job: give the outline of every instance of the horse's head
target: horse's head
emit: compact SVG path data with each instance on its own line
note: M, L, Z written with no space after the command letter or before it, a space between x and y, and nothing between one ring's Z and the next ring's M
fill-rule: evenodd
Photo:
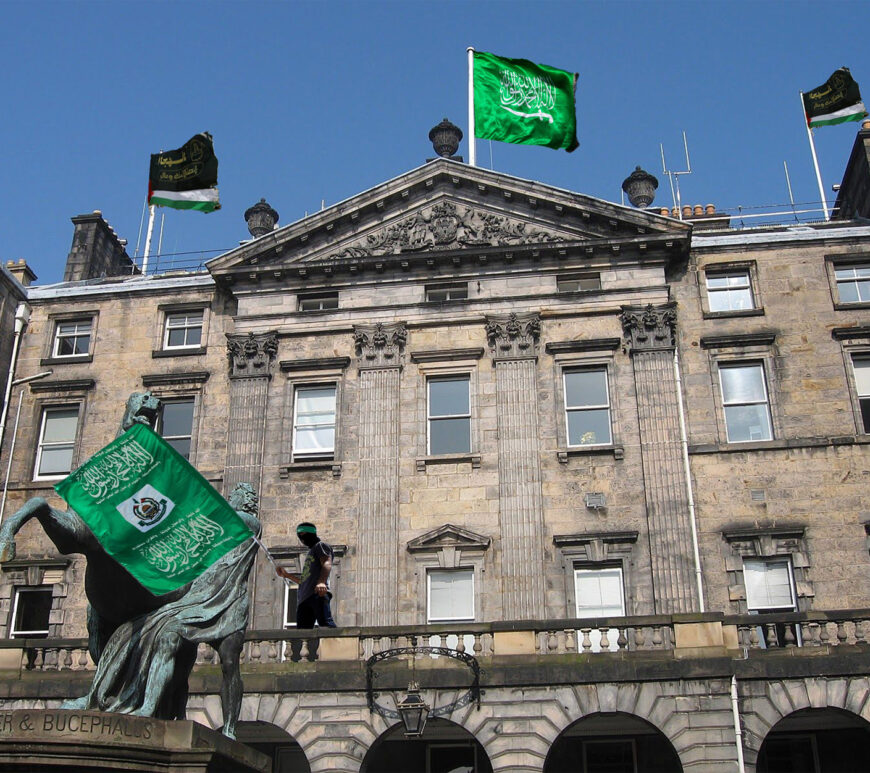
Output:
M143 423L154 429L161 407L161 401L149 392L140 393L136 392L130 395L126 403L125 410L121 424L121 432L125 431L131 428L135 423Z

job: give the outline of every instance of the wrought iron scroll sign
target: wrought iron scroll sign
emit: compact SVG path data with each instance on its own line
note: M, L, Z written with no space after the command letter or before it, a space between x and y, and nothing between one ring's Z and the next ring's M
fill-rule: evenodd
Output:
M420 646L413 646L388 649L371 656L366 662L366 686L367 704L370 711L377 712L383 717L395 719L400 718L400 713L377 702L379 696L374 687L374 682L378 675L374 668L377 663L405 655L414 657L418 654L439 655L452 658L461 662L473 672L473 680L466 692L457 699L445 705L434 707L429 712L429 716L440 716L448 714L456 709L475 702L478 709L480 708L480 669L478 661L474 656L450 648L424 645Z

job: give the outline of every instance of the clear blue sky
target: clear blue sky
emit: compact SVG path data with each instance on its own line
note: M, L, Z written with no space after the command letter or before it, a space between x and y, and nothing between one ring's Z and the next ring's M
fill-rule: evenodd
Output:
M386 0L313 2L73 0L55 2L0 0L0 54L3 76L0 136L5 153L0 180L0 260L26 258L43 284L60 280L72 237L71 215L99 209L134 253L146 189L150 153L179 146L200 130L211 131L220 163L219 184L223 209L211 214L167 210L163 252L204 251L208 259L248 238L242 212L264 196L287 223L414 168L433 154L426 134L444 116L466 128L466 46L578 71L578 149L574 153L492 142L492 165L496 170L619 202L621 181L639 164L661 178L656 204L671 205L670 191L661 171L659 144L663 142L670 168L683 170L681 131L687 132L693 175L682 178L683 201L727 208L788 202L782 161L787 161L797 202L819 200L797 93L820 85L837 68L846 64L870 100L870 57L867 52L869 2L690 2L470 1ZM859 124L817 129L817 146L826 190L840 178ZM479 165L490 165L490 142L478 141Z

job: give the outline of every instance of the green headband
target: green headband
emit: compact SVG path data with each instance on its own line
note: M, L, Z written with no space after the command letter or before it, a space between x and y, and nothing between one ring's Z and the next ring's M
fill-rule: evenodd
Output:
M296 530L297 534L306 533L312 534L316 535L316 527L312 525L303 524L298 526Z

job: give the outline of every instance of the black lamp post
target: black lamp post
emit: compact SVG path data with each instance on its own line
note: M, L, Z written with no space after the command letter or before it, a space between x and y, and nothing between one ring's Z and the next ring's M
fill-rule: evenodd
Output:
M409 737L418 737L422 735L430 710L420 694L418 685L413 681L409 683L406 697L396 706L405 727L404 736Z

